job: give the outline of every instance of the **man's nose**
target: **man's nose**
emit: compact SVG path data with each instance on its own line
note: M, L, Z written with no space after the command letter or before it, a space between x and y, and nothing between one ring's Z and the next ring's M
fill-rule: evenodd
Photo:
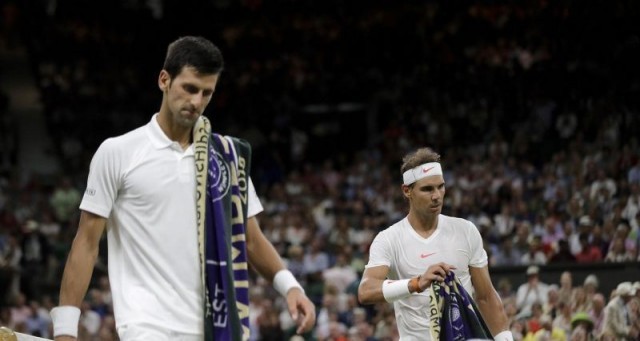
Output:
M442 195L440 191L439 190L435 190L433 193L432 198L432 200L436 200L440 198L441 198Z
M191 104L197 108L198 108L202 105L204 96L203 95L202 93L196 93L198 94L194 94L191 98Z

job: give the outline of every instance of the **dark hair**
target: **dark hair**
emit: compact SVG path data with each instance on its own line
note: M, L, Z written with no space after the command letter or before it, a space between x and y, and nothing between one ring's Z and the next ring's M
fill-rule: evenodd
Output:
M431 149L432 148L425 147L417 150L404 156L403 159L403 163L401 167L401 175L408 170L429 162L440 162L440 155Z
M205 38L197 36L185 36L176 40L169 44L163 66L163 69L168 72L172 78L178 75L185 66L193 67L198 73L206 75L213 74L219 74L224 67L224 63L221 51L212 42Z

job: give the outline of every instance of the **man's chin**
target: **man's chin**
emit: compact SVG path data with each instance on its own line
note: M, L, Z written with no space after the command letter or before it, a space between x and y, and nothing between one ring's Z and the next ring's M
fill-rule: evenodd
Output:
M190 115L188 116L182 116L177 119L177 123L181 126L186 128L190 128L194 126L200 115Z

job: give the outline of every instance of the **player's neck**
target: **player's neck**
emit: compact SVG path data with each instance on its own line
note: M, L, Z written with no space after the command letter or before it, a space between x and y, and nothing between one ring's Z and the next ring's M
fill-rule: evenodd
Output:
M430 235L432 233L436 230L438 222L438 215L429 215L427 216L423 215L415 214L415 212L409 212L408 217L409 222L414 229L421 234L426 233Z
M177 142L185 149L191 144L191 139L192 129L188 129L180 126L176 124L170 119L169 114L163 114L161 111L157 118L158 123L165 134L170 140Z

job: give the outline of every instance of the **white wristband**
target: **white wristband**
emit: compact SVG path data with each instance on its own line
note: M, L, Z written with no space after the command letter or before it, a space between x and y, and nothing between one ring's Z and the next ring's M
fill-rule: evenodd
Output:
M299 288L303 292L305 291L290 271L286 269L284 269L277 272L273 279L273 286L282 296L286 296L289 290L293 288Z
M387 280L383 281L382 288L383 295L386 301L390 303L403 298L410 296L411 294L409 290L409 283L410 279L404 279L402 280Z
M52 309L50 313L51 318L53 323L53 331L54 337L61 336L71 336L77 338L79 321L81 312L80 309L74 306L60 306Z
M514 339L511 331L507 330L506 330L504 331L503 331L494 336L494 340L497 341L514 341Z

